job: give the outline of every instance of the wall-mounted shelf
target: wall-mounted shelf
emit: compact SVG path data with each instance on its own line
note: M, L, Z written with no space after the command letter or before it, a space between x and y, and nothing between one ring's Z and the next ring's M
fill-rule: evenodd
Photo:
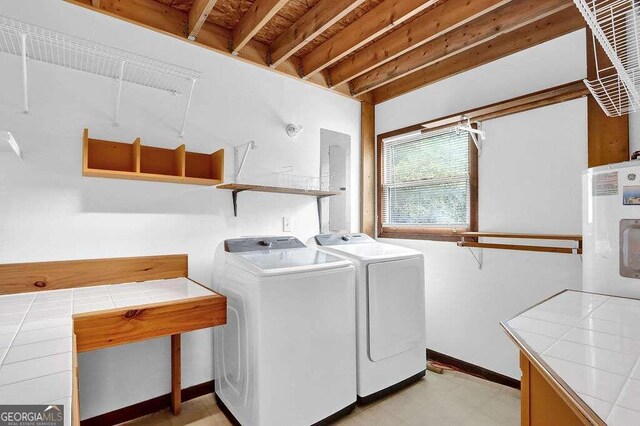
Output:
M338 195L342 192L338 191L307 190L303 189L293 188L267 186L248 184L241 184L233 183L229 184L220 185L216 188L221 189L230 190L239 192L246 191L276 193L299 195L303 195L319 197L324 197Z
M596 69L596 77L593 81L585 80L586 84L601 107L608 116L613 117L624 115L640 110L640 63L638 59L640 54L640 4L635 0L573 0L591 29L594 40L593 46ZM598 60L595 40L596 38L610 61Z
M201 76L200 72L186 68L72 36L6 17L0 15L0 52L22 56L23 92L23 112L29 112L27 60L35 60L114 79L118 81L114 119L114 124L118 124L123 82L144 86L168 92L176 95L187 94L185 108L180 133L180 137L184 134L195 83Z
M318 217L320 226L322 222L321 201L322 198L338 195L342 193L341 191L304 190L304 189L268 186L245 184L239 184L236 183L220 185L216 188L232 191L232 198L234 214L237 218L237 194L244 191L287 194L298 195L303 195L316 197L318 209Z
M485 248L494 249L541 252L569 254L582 254L582 235L537 234L508 233L494 232L464 232L460 234L461 240L456 243L461 247L484 249ZM541 240L552 241L568 241L575 242L576 247L564 247L544 245L531 245L509 244L490 243L480 242L480 238L505 239ZM482 250L477 255L471 251L478 264L479 268L482 269Z
M186 151L185 145L181 145L175 149L170 149L141 145L140 138L136 139L133 143L127 143L89 138L89 131L85 128L83 136L83 176L111 178L205 185L217 185L223 182L224 176L224 150L219 150L211 154L205 154Z

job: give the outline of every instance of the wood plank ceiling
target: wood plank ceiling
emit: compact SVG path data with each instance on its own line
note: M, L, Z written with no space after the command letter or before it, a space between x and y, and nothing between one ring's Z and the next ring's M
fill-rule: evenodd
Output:
M368 102L379 103L467 70L585 27L585 23L571 0L66 0L74 3L186 39L206 47Z

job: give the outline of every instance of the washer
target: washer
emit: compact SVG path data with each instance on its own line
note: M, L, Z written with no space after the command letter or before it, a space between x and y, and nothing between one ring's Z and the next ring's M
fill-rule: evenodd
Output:
M356 400L355 288L354 268L351 263L332 255L309 248L294 237L271 237L267 238L243 238L226 240L217 250L214 263L214 290L227 297L227 325L214 328L215 390L217 403L225 413L243 426L283 426L310 425L336 418L353 410Z
M322 251L351 261L356 269L357 355L357 385L358 401L366 404L426 376L426 336L424 258L421 252L403 247L377 242L365 234L321 234L307 242Z

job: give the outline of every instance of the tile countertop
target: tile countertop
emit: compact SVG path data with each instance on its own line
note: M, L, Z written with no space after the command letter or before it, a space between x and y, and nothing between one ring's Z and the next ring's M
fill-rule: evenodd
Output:
M640 425L640 300L624 298L567 290L529 309L503 324L518 342L524 345L551 374L565 382L563 386L574 393L603 420L609 425Z
M72 314L180 300L215 294L212 291L186 278L97 286L0 296L0 404L65 404L65 424L71 425L72 369Z

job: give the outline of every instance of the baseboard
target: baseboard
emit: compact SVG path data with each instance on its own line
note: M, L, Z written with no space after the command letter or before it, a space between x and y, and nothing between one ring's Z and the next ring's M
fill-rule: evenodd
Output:
M521 385L520 381L504 375L470 363L430 349L427 349L427 360L437 362L451 366L463 372L480 377L486 380L510 387L517 389L520 389Z
M109 426L138 418L164 409L170 407L171 401L171 394L169 393L144 401L88 419L81 421L81 426ZM214 392L214 381L210 381L182 389L181 393L182 401L187 401Z

